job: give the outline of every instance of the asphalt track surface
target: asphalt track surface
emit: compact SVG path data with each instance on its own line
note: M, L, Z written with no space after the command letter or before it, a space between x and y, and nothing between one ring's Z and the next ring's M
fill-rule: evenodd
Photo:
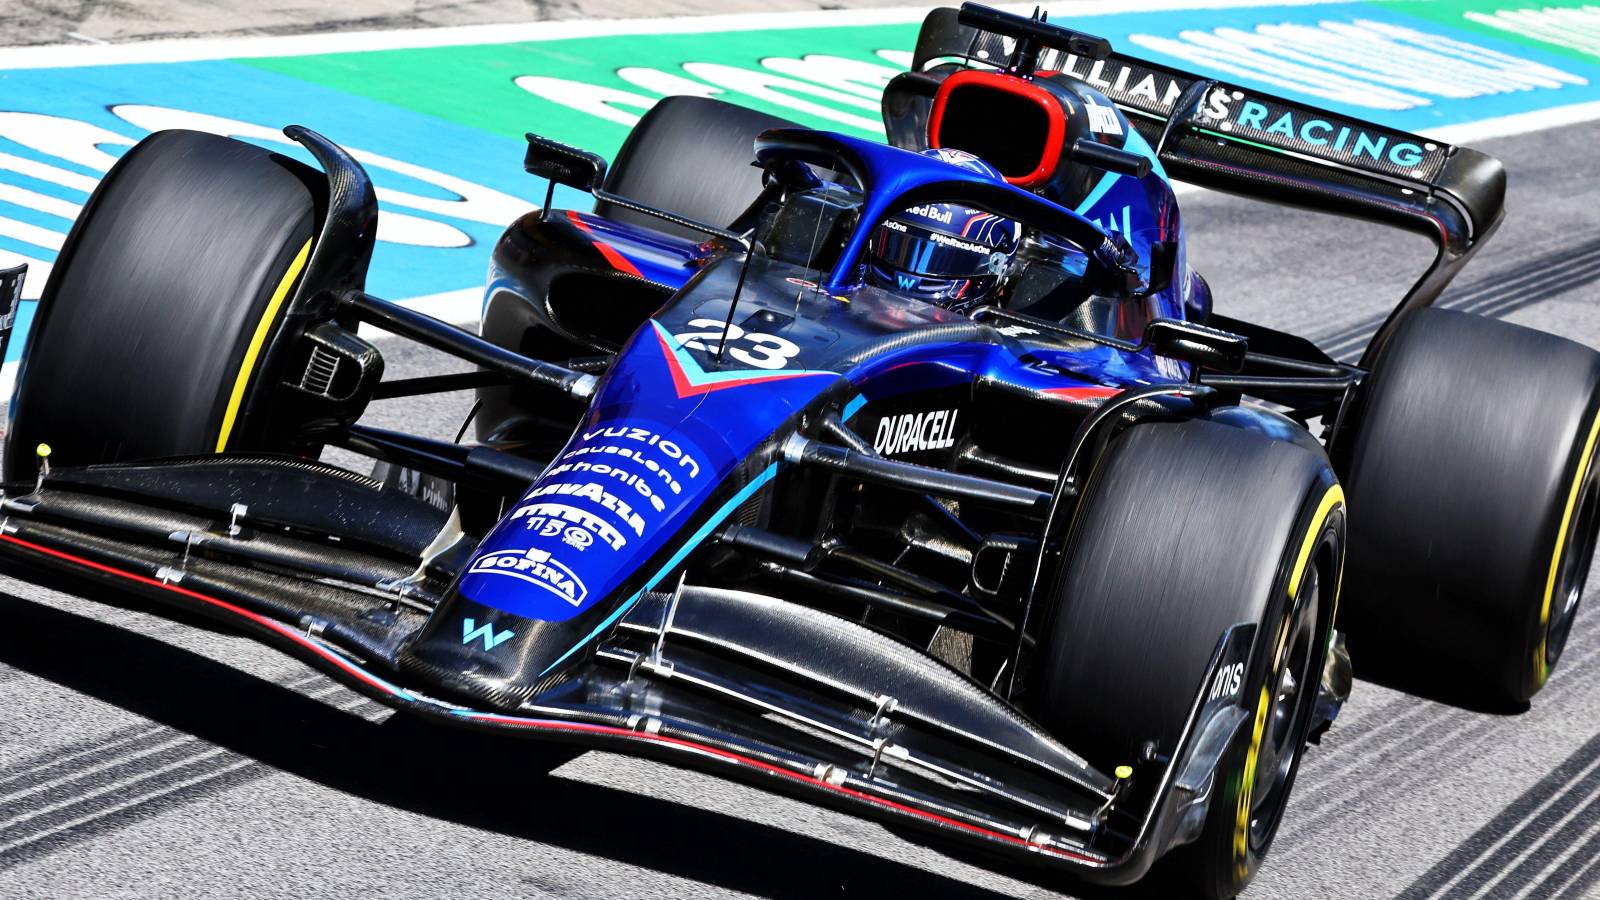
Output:
M616 755L422 730L247 639L157 617L136 600L91 590L89 600L0 577L0 895L23 897L220 896L573 897L1046 897L1102 894L1061 882L990 872L903 839L880 826L714 778ZM1311 749L1269 863L1248 896L1265 898L1600 897L1600 600L1589 598L1553 681L1522 716L1469 712L1414 699L1363 681L1321 748ZM1427 242L1388 231L1210 194L1186 197L1191 256L1216 290L1219 311L1298 331L1350 359L1428 257ZM1507 161L1511 180L1508 221L1442 301L1600 346L1600 122L1474 143ZM449 437L470 403L461 395L375 404L369 421ZM384 353L395 378L440 370L441 357L391 341Z

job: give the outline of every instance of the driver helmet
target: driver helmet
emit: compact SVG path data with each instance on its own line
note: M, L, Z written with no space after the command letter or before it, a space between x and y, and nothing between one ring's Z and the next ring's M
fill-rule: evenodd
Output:
M911 207L879 224L868 241L867 281L882 288L962 312L991 299L1019 242L1021 228L1017 222L959 204L937 203ZM972 154L956 149L939 148L923 150L922 154L1003 182L998 171Z

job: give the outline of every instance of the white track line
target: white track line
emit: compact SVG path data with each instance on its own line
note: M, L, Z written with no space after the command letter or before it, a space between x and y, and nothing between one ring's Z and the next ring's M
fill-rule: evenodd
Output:
M1472 142L1517 135L1600 119L1600 101L1555 107L1430 129L1422 133L1446 143L1469 146Z
M747 14L624 20L553 21L508 25L340 33L266 38L155 41L99 47L68 45L0 49L0 69L43 68L235 58L557 40L579 37L627 34L685 34L772 29L909 23L926 15L921 7ZM1586 102L1425 130L1426 136L1457 145L1600 120L1600 102ZM1071 5L1071 14L1089 16L1139 11L1317 5L1341 0L1287 0L1278 3L1259 0L1082 0ZM405 305L456 324L476 325L482 289L473 287L402 300ZM17 363L0 366L0 397L9 397L15 381ZM0 225L13 232L24 227L35 238L44 238L43 230L5 219ZM40 287L48 269L29 272ZM1180 183L1178 193L1202 192ZM385 337L367 328L364 333Z
M451 324L469 326L475 329L479 321L483 304L484 290L480 286L397 300L398 305L423 313ZM360 327L359 334L365 338L388 336L388 333L365 324Z

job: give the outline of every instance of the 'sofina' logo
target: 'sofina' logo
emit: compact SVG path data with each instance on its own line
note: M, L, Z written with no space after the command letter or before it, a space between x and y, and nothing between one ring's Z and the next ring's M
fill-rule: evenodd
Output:
M587 588L571 569L552 558L549 552L534 547L524 550L504 550L488 553L478 558L471 566L469 573L501 575L516 578L545 589L576 607L581 605L587 596Z

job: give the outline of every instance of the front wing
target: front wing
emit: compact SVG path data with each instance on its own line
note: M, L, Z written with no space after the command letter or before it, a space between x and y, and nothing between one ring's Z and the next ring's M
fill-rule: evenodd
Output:
M1239 626L1222 635L1196 694L1183 739L1171 760L1144 764L1132 781L1120 782L1101 773L989 691L925 653L845 619L777 598L680 582L674 592L649 594L570 676L514 710L466 706L398 663L406 641L425 623L434 596L450 575L424 559L425 534L437 520L423 505L344 471L301 461L222 458L158 465L110 466L58 473L36 485L9 486L0 504L0 556L15 575L48 570L103 583L226 623L319 669L360 694L400 710L459 727L596 746L673 761L874 818L911 825L965 847L1065 869L1094 882L1135 881L1166 849L1197 837L1217 788L1214 768L1248 719L1242 706L1206 692L1222 669L1245 659L1253 627ZM462 642L492 649L494 634L468 628ZM326 509L346 528L335 534Z

